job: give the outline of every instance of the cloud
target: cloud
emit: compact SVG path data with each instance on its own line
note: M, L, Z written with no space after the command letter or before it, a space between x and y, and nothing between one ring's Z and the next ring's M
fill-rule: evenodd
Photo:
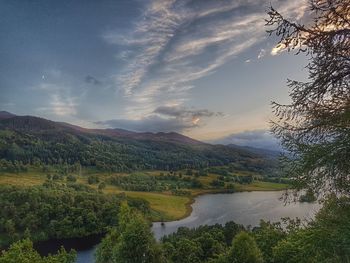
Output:
M122 119L117 119L98 122L95 124L104 125L110 128L119 128L139 132L181 132L187 129L194 128L196 125L192 123L185 122L181 119L175 118L165 118L155 115L151 115L144 118L138 120Z
M259 129L261 130L253 130L236 133L211 141L212 143L225 144L225 145L230 144L234 144L242 146L246 146L260 148L275 150L279 150L282 148L281 147L278 141L269 131Z
M85 78L85 82L89 84L92 84L97 86L102 84L102 82L98 80L94 77L89 75L88 74Z
M58 94L51 94L50 97L49 101L48 106L40 107L36 109L39 113L40 112L47 114L53 114L57 116L71 116L76 114L77 112L77 104L74 98L65 98Z
M220 112L214 112L210 111L207 109L202 109L198 110L185 108L186 107L168 106L160 106L154 110L154 113L157 113L163 115L174 117L179 117L183 118L188 117L192 117L197 118L204 117L221 116L224 114Z
M32 87L34 92L39 92L45 99L41 101L41 105L36 108L36 111L41 114L48 115L54 115L57 117L71 117L77 114L79 105L78 101L83 95L82 93L77 91L80 96L72 95L72 85L67 77L68 76L59 70L55 69L50 69L45 72L45 78L42 78L40 83Z
M212 112L206 109L189 109L184 107L172 106L160 106L154 110L152 114L139 119L116 119L104 121L97 122L94 124L102 125L106 126L110 128L120 128L134 131L143 132L174 132L181 132L189 130L204 125L203 121L208 118L222 116L223 114L219 112Z
M110 31L103 36L108 43L126 47L122 56L126 63L126 67L116 76L118 88L120 87L132 108L128 113L130 117L136 117L135 112L150 112L160 104L175 102L180 105L185 103L188 97L188 91L194 87L193 81L200 79L213 73L219 68L243 52L264 40L266 36L264 25L266 16L265 9L270 5L270 1L264 0L257 1L253 0L209 1L177 0L152 0L146 7L140 19L136 22L133 30L127 33ZM303 4L306 0L290 1L273 0L271 4L290 16L302 17L304 13ZM259 58L263 57L267 51L261 50Z
M263 58L266 54L266 50L265 49L261 49L258 55L258 59L259 59Z

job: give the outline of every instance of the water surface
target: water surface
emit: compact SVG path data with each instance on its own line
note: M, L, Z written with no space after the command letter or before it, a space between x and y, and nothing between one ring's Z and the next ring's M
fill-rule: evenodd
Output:
M159 223L154 223L152 229L157 239L159 239L163 236L175 232L180 226L192 228L201 225L212 225L218 223L223 224L229 221L233 221L237 223L245 225L257 226L261 219L272 221L279 221L282 217L298 218L307 220L312 219L320 207L318 203L292 203L286 204L280 198L284 192L279 191L261 192L256 191L254 192L245 192L229 194L213 194L203 195L196 198L195 202L192 206L193 210L190 216L182 220L169 222L164 223L164 227Z

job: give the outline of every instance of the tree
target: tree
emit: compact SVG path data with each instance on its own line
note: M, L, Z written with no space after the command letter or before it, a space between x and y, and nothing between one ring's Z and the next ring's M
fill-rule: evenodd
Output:
M69 174L68 176L67 174L67 178L66 178L68 182L76 182L77 180L78 179L74 176Z
M132 210L125 202L121 206L120 212L118 218L119 220L117 228L112 230L103 240L99 246L96 253L96 262L101 263L159 263L164 262L161 249L156 242L150 229L149 223L145 220L141 214Z
M277 244L280 241L286 237L286 233L283 230L281 223L272 223L261 220L258 228L254 230L253 234L257 244L262 253L266 263L273 262L273 252L272 254L273 249Z
M71 263L75 262L76 255L74 251L67 253L63 248L55 255L50 255L47 257L41 257L38 252L33 249L33 244L29 239L25 239L12 244L7 251L3 251L0 257L0 263L34 263L32 262L39 263Z
M202 261L208 260L209 258L213 258L217 257L224 252L224 246L218 241L214 239L212 235L208 233L205 233L195 240L199 245L200 243L201 250L203 251L201 259L202 259Z
M304 25L286 20L280 13L271 7L268 13L270 17L267 21L267 26L273 27L268 32L280 38L275 50L297 50L297 54L306 54L310 59L307 66L308 72L308 81L304 82L288 80L288 85L291 90L290 94L291 104L283 105L273 102L273 108L277 118L272 123L272 130L276 136L280 138L285 149L292 153L292 157L287 162L290 174L296 178L296 189L310 188L316 192L320 190L340 191L350 195L350 133L350 1L346 0L310 0L310 15L313 19L310 25Z
M175 252L172 259L174 263L197 263L201 262L201 256L203 252L200 246L195 242L186 238L182 238L176 243Z
M113 253L114 245L118 242L119 234L117 230L116 229L112 229L106 236L106 237L102 239L101 243L99 244L95 254L95 258L97 263L112 263L114 262Z
M233 240L232 246L228 257L230 263L262 263L263 261L262 255L253 237L251 236L246 232L239 232L241 233L237 234Z
M309 224L307 228L300 227L299 229L295 229L291 232L273 248L273 262L296 263L323 262L337 263L340 262L350 262L350 199L345 197L339 198L332 196L327 201L324 206L316 216L315 220Z
M145 220L139 216L135 216L124 226L126 226L124 230L120 235L116 248L114 256L116 260L114 262L127 263L143 263L153 262L153 250L155 246L155 241L151 232L149 226Z
M226 245L229 246L232 244L233 237L237 235L238 233L244 229L245 228L241 225L239 225L232 221L225 223L224 232L224 234Z
M98 190L102 190L106 187L106 183L105 182L101 182L100 184L99 182L98 189Z

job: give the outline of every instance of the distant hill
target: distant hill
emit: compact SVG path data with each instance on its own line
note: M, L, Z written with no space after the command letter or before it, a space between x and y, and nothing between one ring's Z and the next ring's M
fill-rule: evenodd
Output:
M94 166L102 169L116 171L125 171L145 169L161 169L165 170L172 169L197 168L211 166L227 165L233 163L245 170L261 172L271 169L274 165L270 160L269 156L240 147L207 144L174 132L166 133L162 132L156 133L141 133L118 129L89 129L66 123L58 122L32 116L18 116L5 112L0 120L0 159L29 163L40 162L45 164L74 163L79 162L85 166Z
M274 159L279 157L281 154L281 152L279 151L267 149L261 148L252 147L248 146L241 146L234 144L228 144L227 146L232 148L246 150L250 152L255 153L262 156L272 158Z
M149 140L160 141L175 142L185 144L191 144L195 145L204 144L204 143L175 132L167 132L169 133L161 132L156 133L146 132L142 133L129 131L121 129L89 129L63 122L56 122L42 118L31 116L18 116L4 111L4 117L0 119L0 128L5 129L9 129L24 132L33 133L46 133L53 130L57 132L66 132L74 134L81 134L102 135L117 138L125 138L139 140Z
M11 118L17 116L13 114L6 111L0 111L0 120Z

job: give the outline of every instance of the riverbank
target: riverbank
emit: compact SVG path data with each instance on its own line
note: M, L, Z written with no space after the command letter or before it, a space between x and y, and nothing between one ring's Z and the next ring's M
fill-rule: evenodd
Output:
M321 206L318 202L310 203L303 203L297 202L286 205L280 198L283 194L283 191L250 191L248 192L237 192L230 194L206 194L195 197L195 201L192 205L192 211L190 215L180 220L162 223L160 222L154 222L152 228L155 236L158 240L163 236L176 232L179 227L184 227L193 228L202 225L224 224L230 221L247 226L253 227L259 225L261 219L267 221L276 222L286 217L293 219L297 217L302 220L308 220L312 219Z
M192 194L188 196L179 196L173 195L169 192L146 192L124 191L112 186L108 186L104 191L107 193L112 193L119 194L123 193L127 196L137 198L141 198L149 202L151 208L154 212L150 219L153 222L162 222L177 221L187 217L192 213L192 205L195 201L196 197L207 194L216 194L240 192L265 191L279 191L288 189L288 185L284 184L258 181L254 181L250 184L235 184L235 190L218 188L216 189L192 189L188 191Z
M194 198L200 195L215 193L225 193L233 191L225 188L227 186L216 188L210 184L214 181L218 179L220 175L209 173L208 175L196 177L202 183L202 188L192 189L183 189L190 195L176 195L170 191L155 192L137 191L126 191L115 185L107 184L104 189L100 191L106 194L119 194L123 193L129 197L145 199L148 202L152 211L149 219L154 222L162 221L167 222L169 221L180 220L190 215L192 210L191 206L194 202ZM20 187L29 187L43 184L47 178L47 174L39 170L16 173L0 173L0 184L8 185L12 185ZM287 189L288 185L284 184L258 181L254 181L249 184L245 184L233 183L235 192L254 191L275 191ZM97 190L98 184L89 184L88 179L88 175L97 175L100 181L107 182L111 176L128 176L124 173L91 173L91 171L84 171L79 175L74 175L76 178L76 182ZM141 175L159 176L166 171L145 171L137 173ZM244 175L243 171L241 174Z
M188 200L185 205L186 209L184 213L180 216L171 220L151 220L154 222L161 222L178 221L190 216L193 210L192 206L195 202L195 198L203 195L210 194L229 194L243 192L262 191L260 192L275 191L280 191L288 189L288 185L284 184L274 183L268 182L256 181L252 183L245 185L240 185L236 184L236 190L228 189L209 189L191 190L191 196L188 197Z
M202 193L198 194L193 204L192 202L193 209L191 214L181 220L172 221L163 223L159 222L153 223L152 230L156 239L160 240L162 236L176 232L179 227L185 227L192 228L204 225L224 224L227 222L232 221L245 226L254 226L258 225L261 219L274 222L278 221L284 217L307 219L311 219L321 206L317 203L293 203L286 206L279 198L284 193L281 191L247 191L243 192L238 192L230 194L210 193L206 194ZM93 263L95 249L98 241L94 242L89 249L77 249L77 259L76 263ZM85 242L83 237L79 242ZM57 239L53 242L57 243ZM46 241L50 244L50 241Z

